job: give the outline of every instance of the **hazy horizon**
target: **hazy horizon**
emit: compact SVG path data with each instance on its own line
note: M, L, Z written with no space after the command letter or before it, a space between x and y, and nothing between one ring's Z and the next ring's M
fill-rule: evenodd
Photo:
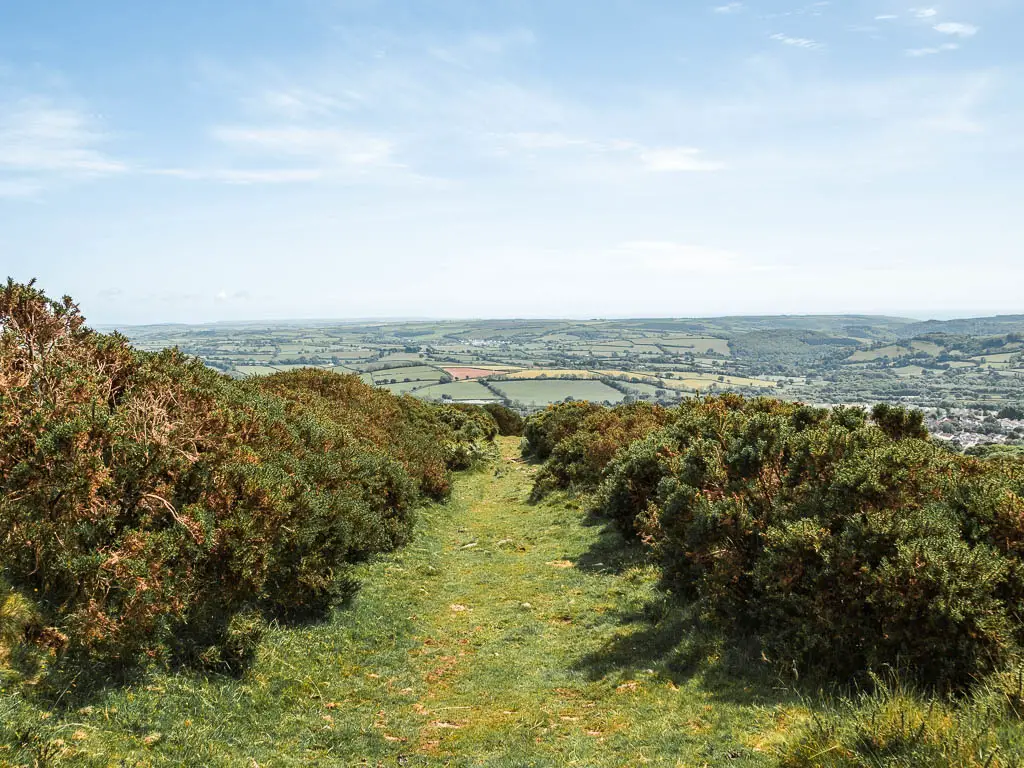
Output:
M292 317L194 321L184 322L170 321L162 322L126 323L110 322L89 324L100 329L111 329L153 326L196 326L219 325L225 326L327 324L339 323L350 324L456 323L465 322L534 322L543 321L560 322L603 322L657 320L695 321L750 317L777 318L828 317L850 317L898 319L913 322L924 322L1024 315L1024 311L1016 312L996 312L990 314L968 313L944 313L913 316L890 313L869 314L858 312L816 313L784 313L723 315L676 316L669 315L627 316L612 315L594 317L582 316L463 316L410 317L394 316L340 317Z
M193 0L145 7L122 0L93 4L59 1L5 7L0 34L0 273L76 298L93 325L350 317L487 318L694 317L854 313L946 318L1021 313L1024 177L1024 54L1018 44L1024 0L789 2L778 0L692 3L596 1L585 6L528 1L271 0L210 6Z

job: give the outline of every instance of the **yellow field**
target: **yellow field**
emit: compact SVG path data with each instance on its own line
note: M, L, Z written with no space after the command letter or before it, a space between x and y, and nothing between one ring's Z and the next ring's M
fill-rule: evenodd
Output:
M582 378L594 378L595 376L593 372L575 369L532 369L530 370L522 370L508 374L508 378L513 379L536 379L542 376L549 378L567 377L574 376Z

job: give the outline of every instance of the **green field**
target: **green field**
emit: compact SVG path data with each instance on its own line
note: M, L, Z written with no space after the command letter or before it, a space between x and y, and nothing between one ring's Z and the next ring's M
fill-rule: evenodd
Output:
M410 366L408 367L388 368L380 370L374 370L370 372L375 383L387 383L392 380L402 382L406 380L422 382L438 382L445 374L439 369L428 366Z
M407 394L405 393L415 394L414 390L420 389L428 385L424 381L411 381L409 382L399 382L392 384L385 384L377 385L382 388L395 394Z
M494 382L493 386L511 401L520 402L527 406L540 406L563 401L570 397L576 400L587 400L600 403L605 402L620 403L625 395L600 381L576 380L535 380L500 381Z
M485 386L475 381L461 381L434 385L417 390L416 395L433 400L441 399L446 395L455 401L472 400L499 401L501 399Z

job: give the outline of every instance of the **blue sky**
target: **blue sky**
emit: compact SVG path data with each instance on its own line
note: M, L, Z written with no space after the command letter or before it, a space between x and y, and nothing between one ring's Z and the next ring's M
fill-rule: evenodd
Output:
M0 1L0 271L76 297L93 323L352 317L683 316L744 313L875 312L928 316L1023 311L1024 274L1024 0L960 0L916 6L892 0L654 2L639 0L250 0L246 2Z

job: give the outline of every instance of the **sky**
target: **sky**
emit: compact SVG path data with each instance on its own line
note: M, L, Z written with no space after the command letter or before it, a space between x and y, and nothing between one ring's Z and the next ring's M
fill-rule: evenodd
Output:
M203 0L0 0L0 272L22 281L35 277L50 295L71 294L93 324L313 318L630 317L862 312L928 317L1024 312L1024 0L952 0L917 7L897 0L716 0Z

